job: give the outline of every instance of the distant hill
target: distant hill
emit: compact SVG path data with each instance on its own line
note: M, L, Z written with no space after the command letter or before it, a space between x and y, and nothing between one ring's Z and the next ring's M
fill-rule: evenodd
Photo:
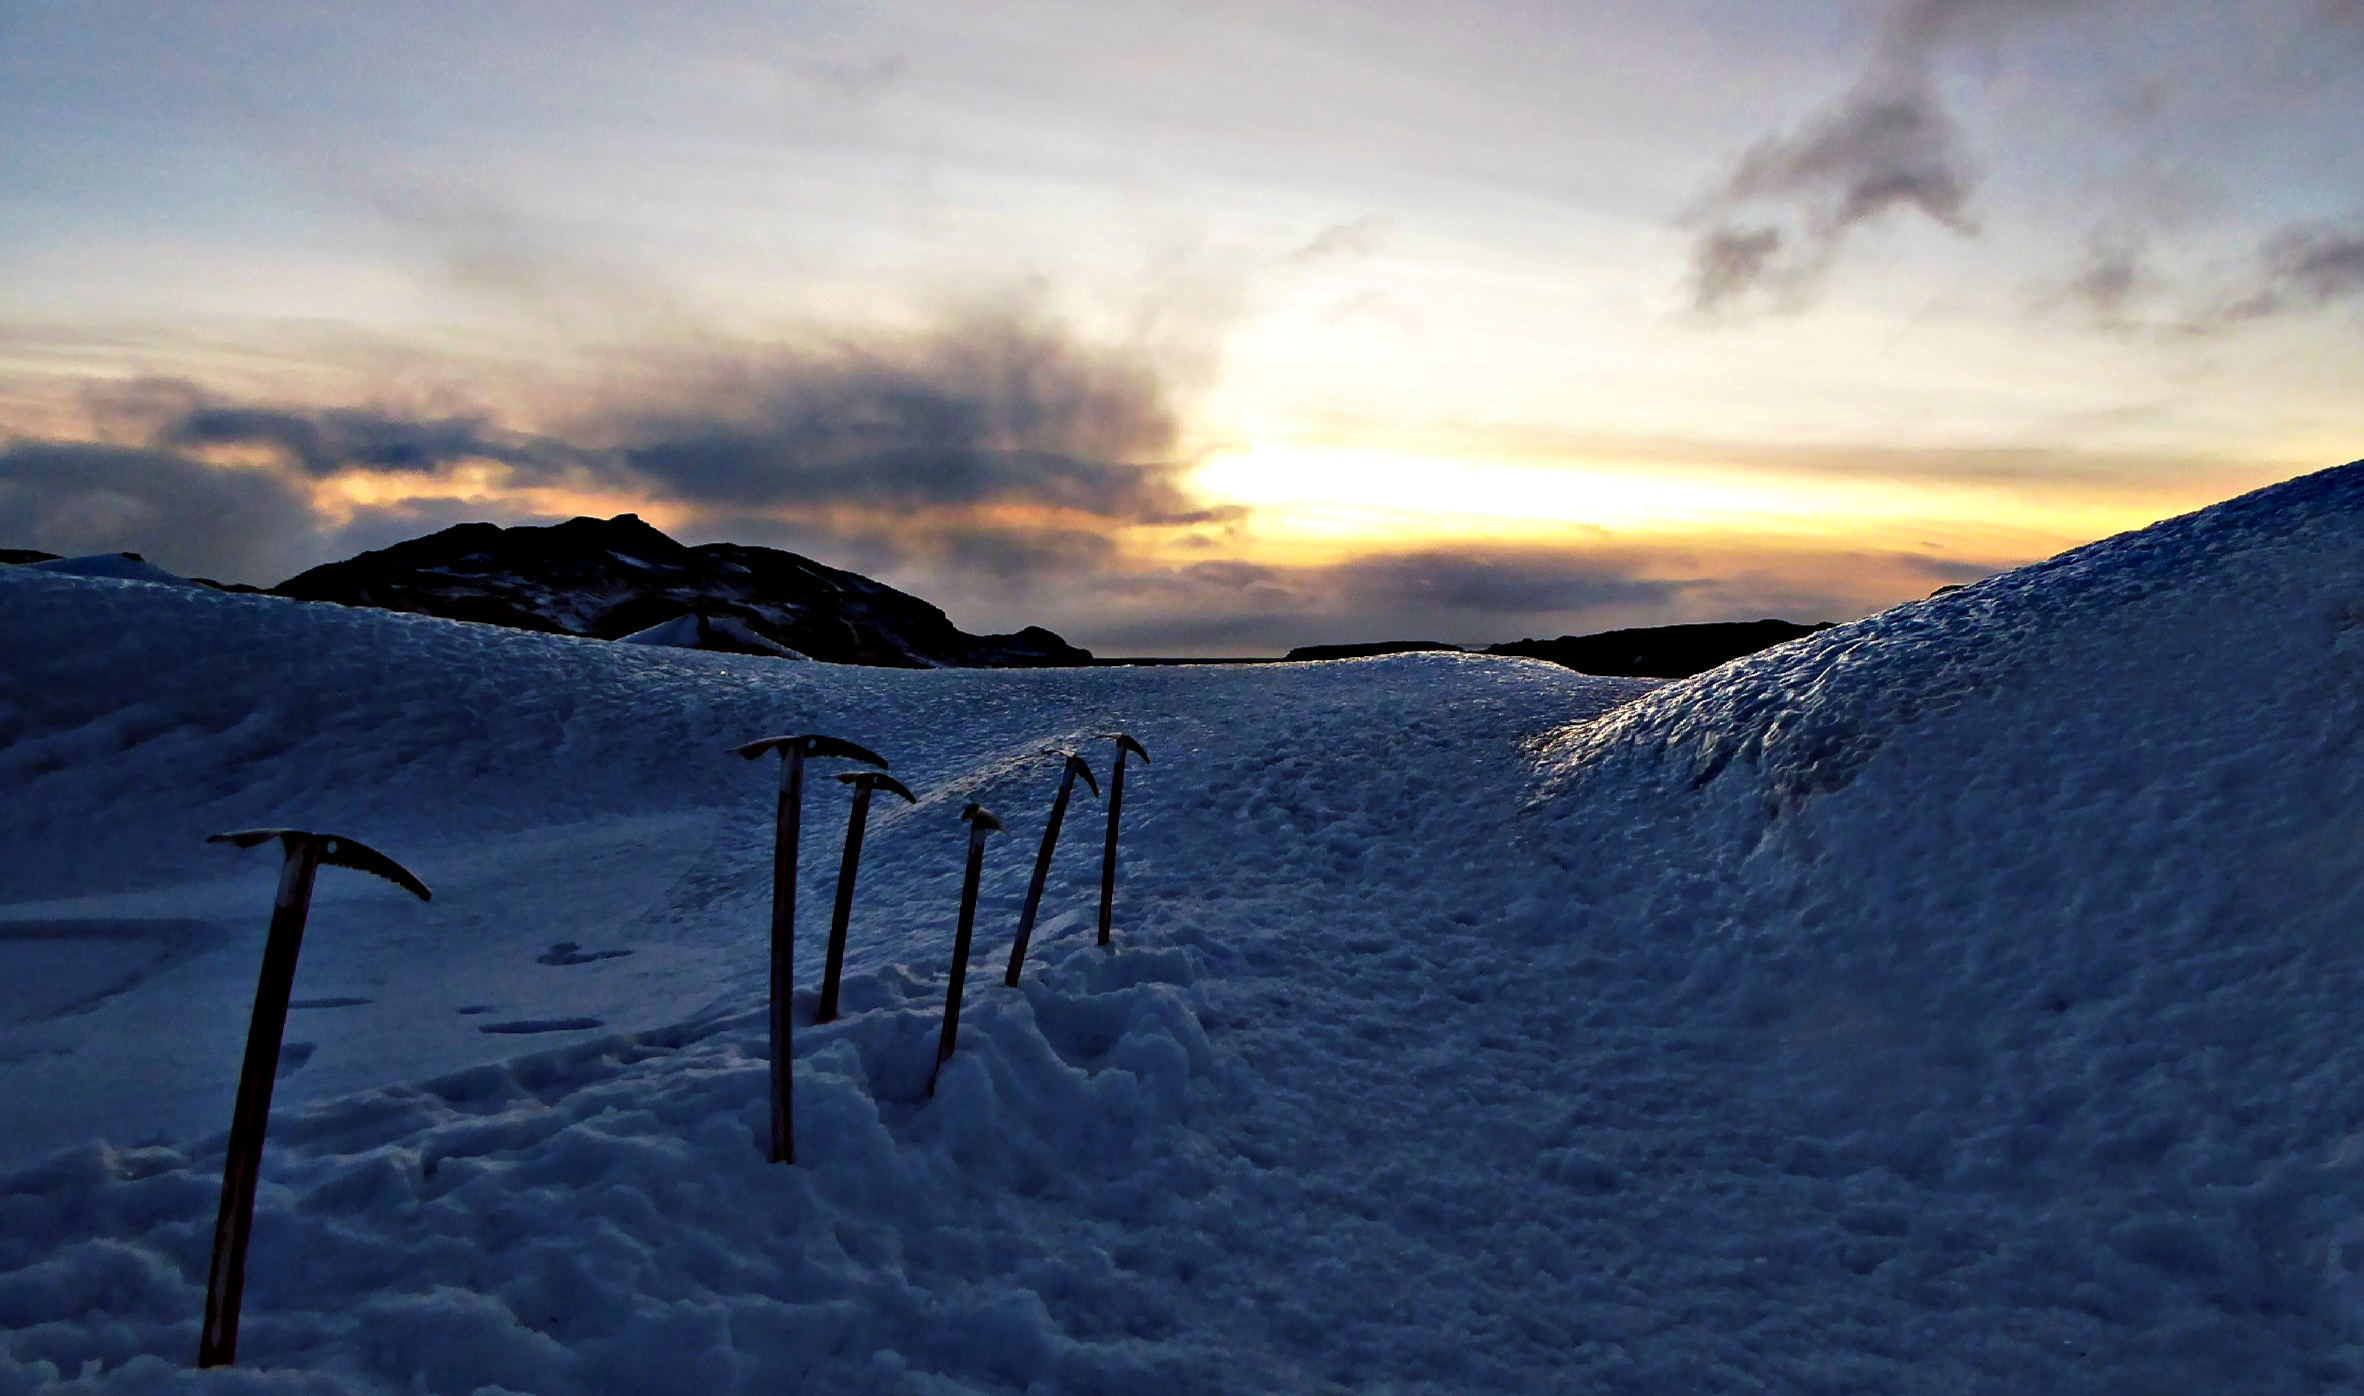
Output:
M582 517L551 526L503 528L486 522L466 524L306 571L270 589L293 598L424 614L548 633L759 653L784 651L826 662L895 667L1041 667L1091 664L1093 656L1040 626L1009 634L974 635L960 630L934 605L876 581L781 550L726 543L687 547L630 513L604 520Z
M1552 640L1526 639L1488 646L1479 653L1543 659L1585 673L1604 676L1680 678L1703 672L1745 655L1833 627L1831 621L1806 625L1773 619L1750 622L1690 624L1624 629ZM1399 640L1345 644L1300 646L1287 652L1286 661L1314 661L1372 657L1402 653L1437 652L1467 653L1463 647L1435 641Z
M1361 643L1299 646L1290 650L1285 657L1286 662L1302 662L1369 657L1401 653L1428 652L1466 652L1462 647L1435 641L1401 640Z
M1529 639L1488 646L1485 653L1544 659L1585 673L1606 676L1681 678L1700 673L1745 655L1833 627L1831 622L1802 625L1773 618L1749 622L1708 623L1624 629L1582 636L1563 636L1555 640Z

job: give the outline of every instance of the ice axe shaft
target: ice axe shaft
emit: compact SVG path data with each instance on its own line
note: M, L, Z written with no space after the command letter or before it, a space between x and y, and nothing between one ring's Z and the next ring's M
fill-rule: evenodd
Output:
M1042 843L1025 898L1005 977L1005 986L1015 987L1019 984L1023 964L1075 778L1079 773L1097 796L1098 787L1086 763L1074 753L1065 753L1066 758L1060 783L1048 818Z
M794 1162L793 1117L792 1013L795 901L800 841L801 798L804 752L800 745L785 749L778 797L773 864L773 900L770 926L769 1021L771 1117L768 1156L773 1162Z
M1117 852L1127 753L1137 753L1146 764L1149 760L1146 752L1136 740L1127 734L1113 733L1117 748L1110 783L1107 824L1104 842L1097 943L1104 947L1111 943Z
M830 1022L836 1015L852 904L872 790L882 787L912 803L917 801L908 789L890 777L872 771L838 775L839 780L852 786L855 792L850 813L846 841L838 878L824 979L816 1014L816 1023Z
M794 1163L792 1093L793 1086L792 1043L793 943L803 770L807 756L856 760L885 768L886 761L867 749L841 739L813 734L768 737L731 749L749 761L776 749L783 757L775 827L773 904L770 930L769 1021L771 1122L766 1154L774 1162Z
M971 948L986 836L1003 828L998 818L973 802L963 812L971 827L953 957L935 1067L930 1076L929 1093L934 1093L936 1076L955 1049L967 965Z
M210 840L248 848L277 837L284 847L285 855L254 999L227 1149L198 1358L200 1368L228 1365L235 1361L246 1254L251 1233L256 1185L292 988L317 869L323 861L386 877L425 900L431 895L417 879L383 855L350 839L295 830L266 829L211 836Z

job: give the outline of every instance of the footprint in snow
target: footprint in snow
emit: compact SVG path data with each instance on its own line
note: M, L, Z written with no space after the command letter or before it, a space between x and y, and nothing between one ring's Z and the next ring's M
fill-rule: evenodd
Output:
M302 1068L316 1052L318 1047L316 1043L299 1041L295 1042L284 1042L281 1046L275 1074L276 1079L284 1079Z
M562 941L553 944L541 955L537 957L537 962L545 965L560 966L578 965L606 959L628 956L635 952L628 949L616 949L584 952L578 942Z
M371 998L347 996L324 997L292 1000L288 1006L290 1010L323 1009L343 1008L367 1005L373 1002Z

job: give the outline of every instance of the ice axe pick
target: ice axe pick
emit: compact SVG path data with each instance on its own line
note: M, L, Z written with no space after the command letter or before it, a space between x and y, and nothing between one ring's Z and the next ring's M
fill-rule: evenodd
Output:
M792 1121L791 1004L793 981L793 935L803 767L807 758L834 758L858 761L886 769L889 764L873 752L843 739L811 734L769 737L731 749L751 761L775 749L783 755L775 831L773 904L771 923L769 1029L771 1056L770 1082L772 1114L767 1156L774 1162L794 1162Z
M1103 855L1097 943L1103 946L1110 944L1116 873L1116 860L1127 753L1137 754L1146 765L1150 759L1136 739L1125 733L1107 733L1103 737L1113 737L1117 746L1108 795L1108 814Z
M200 1368L234 1363L245 1264L259 1166L294 976L316 871L322 863L381 876L426 901L432 894L422 882L387 856L350 838L293 829L266 828L211 835L208 840L247 849L275 839L283 845L285 855L255 996L227 1148L198 1360Z
M1097 783L1084 759L1072 752L1051 752L1065 757L1062 777L1048 819L1038 857L1025 898L1004 982L1010 987L1017 987L1057 841L1075 778L1080 775L1096 797L1100 793Z
M971 950L985 839L1003 827L999 819L980 805L972 802L963 807L962 817L971 827L946 1003L935 1067L931 1072L928 1091L932 1096L937 1074L954 1051L968 959Z
M835 1018L854 890L870 801L874 789L882 788L916 805L916 798L903 784L880 772L863 772L838 774L837 779L854 787L854 794L836 892L823 986L816 1013L816 1023L830 1022Z

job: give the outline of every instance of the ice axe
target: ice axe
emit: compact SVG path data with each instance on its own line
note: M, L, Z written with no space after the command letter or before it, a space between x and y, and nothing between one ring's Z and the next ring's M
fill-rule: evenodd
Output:
M1104 845L1097 943L1102 946L1110 945L1116 872L1116 860L1127 753L1137 754L1146 765L1150 760L1144 748L1130 734L1120 733L1101 734L1115 739L1117 747L1108 795L1108 818Z
M1024 960L1075 778L1080 774L1095 796L1100 794L1096 781L1084 760L1074 752L1046 752L1065 756L1061 781L1049 815L1037 862L1025 897L1004 983L1013 988L1018 985Z
M961 816L970 826L969 844L946 1003L935 1067L931 1072L928 1091L932 1097L937 1073L954 1052L968 960L971 948L984 847L987 836L1003 829L1000 819L974 802L965 805Z
M791 735L766 738L730 749L750 761L774 749L783 755L775 831L773 905L771 922L769 1022L772 1114L767 1156L774 1162L794 1162L792 1117L791 1006L793 983L793 937L803 766L807 758L835 758L859 761L885 769L889 763L867 749L840 739L819 735Z
M266 828L211 835L208 840L247 849L275 839L283 845L285 856L257 985L227 1148L198 1361L201 1369L234 1363L245 1264L259 1166L294 977L316 871L322 863L381 876L426 901L432 896L425 884L384 854L350 838L293 829Z
M902 784L881 772L839 773L837 779L854 787L854 794L838 881L823 984L816 1014L816 1023L832 1022L836 1014L852 901L872 790L882 788L916 805L916 797Z

